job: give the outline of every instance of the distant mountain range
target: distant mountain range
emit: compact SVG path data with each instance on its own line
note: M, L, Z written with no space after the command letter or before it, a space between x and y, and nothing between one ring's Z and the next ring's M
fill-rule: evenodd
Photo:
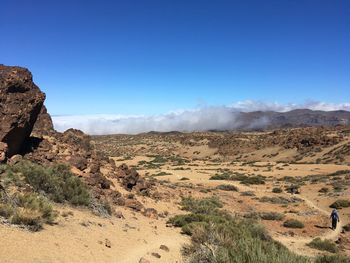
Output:
M245 112L241 112L238 116L236 120L236 124L235 129L240 130L249 130L272 129L285 128L304 127L327 126L346 125L350 125L350 112L341 110L337 111L317 111L306 109L297 109L292 111L284 112L265 111Z

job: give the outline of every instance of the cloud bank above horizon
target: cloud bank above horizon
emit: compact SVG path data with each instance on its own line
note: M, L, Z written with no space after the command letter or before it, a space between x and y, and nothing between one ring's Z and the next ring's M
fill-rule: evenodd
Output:
M189 131L224 130L229 130L239 126L239 122L237 118L240 112L267 111L271 111L284 112L296 109L306 109L328 111L341 110L350 111L350 102L342 103L330 103L310 101L300 104L289 103L287 104L261 102L261 101L246 100L237 102L226 106L210 106L193 109L179 110L163 114L147 116L141 115L119 115L107 114L85 115L60 115L52 116L55 129L59 131L63 131L72 128L80 129L86 133L93 135L112 134L136 134L144 132L157 131L161 132L176 131ZM251 127L259 127L268 123L268 119L262 118L250 124Z

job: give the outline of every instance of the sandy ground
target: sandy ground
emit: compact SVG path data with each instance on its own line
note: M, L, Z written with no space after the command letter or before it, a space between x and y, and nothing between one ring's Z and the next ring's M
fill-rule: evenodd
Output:
M16 227L11 227L4 225L0 225L0 234L2 241L0 245L0 253L1 257L0 262L34 262L38 263L59 262L137 262L143 257L151 262L181 262L180 248L187 240L185 236L179 234L179 229L167 228L164 219L153 220L127 210L121 210L126 219L109 218L109 219L98 217L85 210L66 208L59 207L60 211L72 211L74 215L65 217L60 216L57 225L49 226L46 225L44 230L37 232L30 232L27 230ZM162 244L169 248L169 252L159 249ZM162 257L158 259L151 255L153 253L157 253ZM107 247L109 242L111 247Z

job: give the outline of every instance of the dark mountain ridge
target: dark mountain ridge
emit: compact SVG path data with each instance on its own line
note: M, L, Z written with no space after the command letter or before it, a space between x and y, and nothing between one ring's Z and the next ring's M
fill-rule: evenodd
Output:
M326 126L349 125L350 123L350 112L342 110L332 111L325 111L305 109L297 109L292 111L284 112L265 111L245 112L240 112L236 120L237 122L236 130L248 130L271 129L287 128L308 127Z

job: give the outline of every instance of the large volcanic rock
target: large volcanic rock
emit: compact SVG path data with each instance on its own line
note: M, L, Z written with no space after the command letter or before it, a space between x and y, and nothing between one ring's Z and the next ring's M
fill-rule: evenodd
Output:
M53 125L52 119L47 110L45 106L46 105L43 105L39 114L36 121L32 131L33 135L39 135L39 136L43 135L47 135L52 133L55 131Z
M7 155L12 156L20 151L24 143L31 133L46 96L33 82L31 73L27 69L19 67L12 67L0 65L0 141L6 143L8 146Z

